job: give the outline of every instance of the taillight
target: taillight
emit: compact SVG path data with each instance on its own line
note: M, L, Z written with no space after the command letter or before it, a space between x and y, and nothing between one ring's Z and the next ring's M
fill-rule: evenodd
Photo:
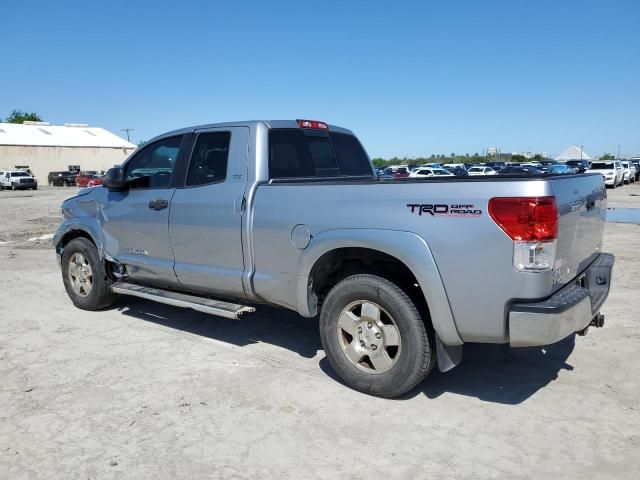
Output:
M544 197L497 197L489 200L489 215L512 240L523 241L546 241L556 239L558 231L558 214L555 196L546 196Z
M316 129L325 130L329 130L329 126L326 123L318 121L312 120L308 120L298 119L297 122L299 127L301 128Z
M552 195L542 197L498 197L490 199L488 210L491 217L500 228L514 241L513 264L515 269L519 271L542 272L551 270L554 266L556 251L556 242L558 231L558 214L556 200Z

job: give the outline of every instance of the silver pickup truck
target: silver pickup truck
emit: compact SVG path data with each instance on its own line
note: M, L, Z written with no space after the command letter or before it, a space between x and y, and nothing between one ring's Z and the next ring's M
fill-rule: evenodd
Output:
M378 179L363 147L351 131L315 120L234 122L186 128L161 135L137 150L123 165L107 171L102 188L86 189L63 203L64 219L53 240L67 293L77 307L93 311L110 306L117 295L130 295L232 318L252 312L260 304L278 305L310 318L319 314L320 338L331 365L346 384L362 392L385 397L399 396L422 381L436 363L445 372L461 362L464 342L507 343L515 347L546 345L604 323L600 309L608 294L614 256L601 252L607 194L600 174L524 177L438 177L389 181Z

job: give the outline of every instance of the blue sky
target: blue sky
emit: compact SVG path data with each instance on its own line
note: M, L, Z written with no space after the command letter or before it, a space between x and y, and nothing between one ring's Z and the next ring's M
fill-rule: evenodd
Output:
M595 156L605 151L640 154L640 1L518 1L331 1L263 2L73 1L1 0L0 7L4 45L0 59L0 117L5 117L14 108L38 112L51 123L84 122L124 135L120 128L133 127L132 140L138 141L172 129L195 124L244 119L312 118L351 128L358 134L371 156L417 156L444 153L474 153L492 145L506 151L545 151L555 155L570 143L583 144L586 151Z

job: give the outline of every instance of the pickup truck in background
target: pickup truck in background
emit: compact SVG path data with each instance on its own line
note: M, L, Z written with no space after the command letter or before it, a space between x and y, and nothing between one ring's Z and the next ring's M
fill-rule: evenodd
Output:
M64 220L53 238L66 290L75 306L92 311L110 306L117 295L130 295L232 318L252 312L258 304L278 305L310 318L319 315L320 337L330 364L348 386L381 397L397 397L421 382L436 364L445 372L460 363L466 342L507 343L515 347L546 345L603 323L600 309L608 294L614 256L601 252L607 196L601 174L469 177L439 176L386 181L378 179L363 147L351 131L315 120L234 122L186 128L161 135L134 152L123 165L107 171L102 188L85 189L63 203Z
M6 189L19 190L28 189L37 190L37 180L28 172L24 170L5 170L0 173L0 190Z

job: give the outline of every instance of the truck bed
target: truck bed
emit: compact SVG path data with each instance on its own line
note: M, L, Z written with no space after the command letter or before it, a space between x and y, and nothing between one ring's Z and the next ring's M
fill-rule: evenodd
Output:
M309 181L305 179L280 180L260 185L252 205L251 226L255 273L253 282L256 294L267 301L288 306L295 295L295 278L309 253L294 246L291 241L292 229L300 223L309 229L313 243L338 230L377 231L397 231L413 233L422 239L432 254L443 282L460 337L466 342L507 342L506 318L508 305L518 300L546 298L571 280L598 256L600 249L606 204L601 175L575 175L528 177L469 177L386 180L361 179ZM543 273L515 272L512 262L513 242L486 213L490 197L556 196L559 215L559 229L555 270ZM421 212L415 205L436 207L436 214Z

